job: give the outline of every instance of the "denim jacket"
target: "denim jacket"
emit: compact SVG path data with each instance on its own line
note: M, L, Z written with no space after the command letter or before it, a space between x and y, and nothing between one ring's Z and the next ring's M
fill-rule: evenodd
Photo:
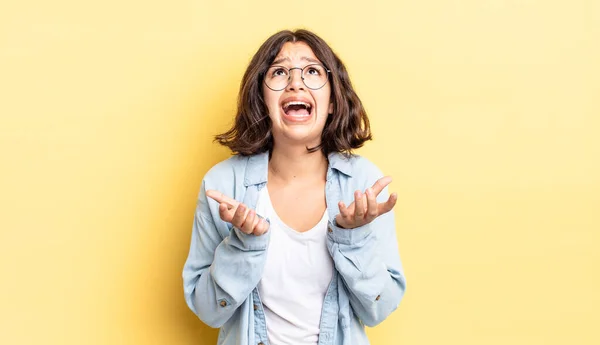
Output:
M196 207L189 254L183 269L184 296L189 308L208 326L220 329L217 345L268 345L264 313L257 287L263 272L269 244L270 231L261 236L247 235L220 218L217 201L207 199L206 190L217 190L254 209L261 189L267 184L268 152L250 156L233 156L210 169L203 180ZM379 169L365 158L353 154L350 159L338 153L330 153L325 190L328 217L327 247L335 266L334 274L326 292L321 313L319 345L369 345L364 326L376 326L397 308L405 292L406 284L397 244L393 211L381 215L370 223L353 229L342 229L335 224L335 216L339 213L338 204L340 200L349 205L354 201L354 191L359 190L363 192L383 176ZM377 197L378 203L387 200L388 192L386 187Z

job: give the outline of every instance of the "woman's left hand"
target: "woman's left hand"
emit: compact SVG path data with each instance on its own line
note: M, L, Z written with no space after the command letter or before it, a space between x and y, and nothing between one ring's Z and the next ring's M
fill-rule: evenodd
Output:
M359 190L355 191L354 195L355 201L351 203L348 207L341 201L337 204L341 213L336 216L336 222L339 227L347 229L355 228L369 223L379 216L392 210L397 200L397 193L392 193L386 202L381 203L377 203L376 196L393 180L389 175L378 180L373 186L369 188L363 193Z

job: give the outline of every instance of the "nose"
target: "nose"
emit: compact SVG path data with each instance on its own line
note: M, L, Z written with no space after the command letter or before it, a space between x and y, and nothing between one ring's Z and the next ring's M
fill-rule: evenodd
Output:
M296 67L289 70L290 76L289 75L290 81L288 85L288 90L304 90L304 83L302 79L302 69Z

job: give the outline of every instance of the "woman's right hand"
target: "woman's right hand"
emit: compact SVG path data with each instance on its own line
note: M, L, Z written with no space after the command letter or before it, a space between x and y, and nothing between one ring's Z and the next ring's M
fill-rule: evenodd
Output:
M262 235L268 231L269 227L269 223L263 218L257 215L255 211L249 208L244 204L237 201L215 190L207 190L206 195L219 203L219 212L221 219L232 224L246 234L251 234L257 236Z

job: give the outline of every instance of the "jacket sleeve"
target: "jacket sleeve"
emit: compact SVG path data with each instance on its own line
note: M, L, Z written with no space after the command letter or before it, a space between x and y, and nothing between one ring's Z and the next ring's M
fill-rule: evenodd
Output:
M394 215L393 210L378 217L370 223L353 229L344 229L337 226L334 219L329 224L330 228L327 241L329 251L333 259L336 269L342 277L349 294L350 305L357 316L365 325L372 327L380 323L397 308L405 292L406 282L400 258L396 235ZM387 187L377 198L378 202L382 202L388 199Z
M183 269L184 296L188 306L201 320L209 326L215 328L221 327L247 298L260 281L266 258L266 251L269 242L270 232L260 236L248 235L242 232L238 228L226 229L232 225L214 217L215 209L219 210L216 200L211 213L205 192L205 183L203 182L195 213L192 232L190 250ZM229 234L223 238L221 232Z

